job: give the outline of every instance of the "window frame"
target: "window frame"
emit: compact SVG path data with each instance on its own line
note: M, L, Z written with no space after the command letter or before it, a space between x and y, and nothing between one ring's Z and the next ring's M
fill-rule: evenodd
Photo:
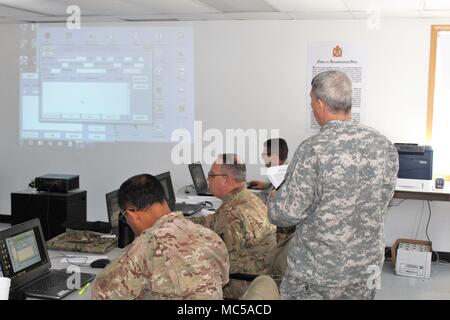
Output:
M444 31L450 32L450 25L432 25L431 28L430 56L429 63L428 95L427 121L426 132L426 140L427 144L431 144L432 140L433 118L434 99L435 89L436 64L437 42L439 32ZM443 177L446 181L450 180L450 172L444 172L442 173L438 173L438 177Z

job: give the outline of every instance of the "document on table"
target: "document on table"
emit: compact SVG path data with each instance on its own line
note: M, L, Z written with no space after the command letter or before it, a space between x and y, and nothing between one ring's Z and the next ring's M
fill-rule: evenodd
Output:
M66 256L59 261L62 263L68 263L72 264L89 265L94 261L100 259L106 259L109 257L105 255L91 255L85 254L87 255L82 254L74 255L64 255Z

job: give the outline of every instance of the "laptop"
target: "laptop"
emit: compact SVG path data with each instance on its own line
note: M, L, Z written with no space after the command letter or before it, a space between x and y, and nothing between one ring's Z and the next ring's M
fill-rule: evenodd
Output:
M161 183L164 189L167 201L169 206L172 211L182 211L184 215L189 216L193 214L198 212L205 207L204 203L193 204L181 203L176 203L175 193L173 187L172 181L171 179L170 172L166 172L155 176Z
M196 162L196 163L189 164L188 166L193 182L197 195L204 196L214 196L208 190L208 185L202 166L200 162Z
M51 270L51 264L39 219L35 219L16 225L6 230L0 231L0 264L3 272L3 276L11 278L11 292L23 292L26 296L50 299L61 299L78 289L95 278L95 274L79 273L80 284L73 283L79 278L73 273L67 273L65 269L59 270Z
M109 222L111 225L111 234L118 236L119 234L119 224L120 208L118 202L118 190L113 191L106 194L106 200L107 210Z

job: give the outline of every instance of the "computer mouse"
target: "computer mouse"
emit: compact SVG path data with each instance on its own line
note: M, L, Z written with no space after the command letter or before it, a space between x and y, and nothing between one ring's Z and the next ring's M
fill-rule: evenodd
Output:
M112 261L108 259L99 259L94 261L90 264L90 267L95 268L104 268Z

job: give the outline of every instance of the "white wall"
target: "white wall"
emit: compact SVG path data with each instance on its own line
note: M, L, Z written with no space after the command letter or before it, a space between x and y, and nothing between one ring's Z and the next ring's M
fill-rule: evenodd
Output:
M401 20L382 20L380 30L368 30L364 21L227 21L182 23L194 26L196 120L203 120L203 127L224 130L228 128L279 128L281 136L286 137L292 153L299 143L307 137L305 115L307 89L306 78L306 50L308 41L359 41L368 47L366 123L378 129L394 142L425 142L430 25L446 22L417 19ZM0 30L2 45L0 52L0 94L2 105L0 112L0 214L10 214L10 192L24 189L32 178L47 173L71 173L80 175L81 188L88 190L88 219L93 220L106 220L105 193L117 188L124 179L136 173L147 172L156 174L166 170L171 170L176 189L191 182L187 167L172 165L170 158L171 144L131 143L101 144L81 149L72 149L61 147L32 147L19 145L19 100L17 63L18 57L17 26L1 25ZM386 219L386 239L388 246L399 237L414 238L422 203L418 201L408 200L390 210ZM450 251L450 204L433 202L429 233L435 250ZM417 237L423 240L428 211L427 205ZM258 165L249 166L249 178L258 177Z

